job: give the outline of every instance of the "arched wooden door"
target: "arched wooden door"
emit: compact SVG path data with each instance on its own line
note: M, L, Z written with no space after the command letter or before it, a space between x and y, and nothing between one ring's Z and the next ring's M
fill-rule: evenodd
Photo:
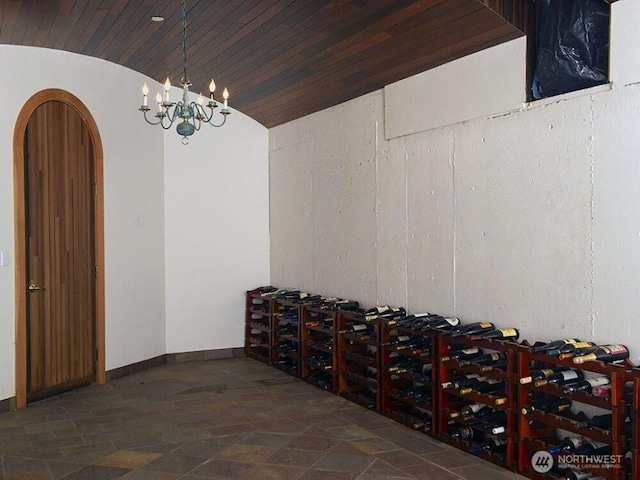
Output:
M18 335L24 335L24 351L17 343L17 385L24 386L24 393L16 393L19 406L21 397L27 402L97 381L104 381L103 344L103 308L101 272L102 240L101 162L96 154L101 148L96 146L97 130L78 109L79 100L67 93L60 95L60 91L48 91L50 95L44 97L29 109L21 138L13 138L22 144L22 159L15 164L23 173L16 197L22 196L22 227L15 244L22 245L20 258L16 257L16 268L22 270L17 286L25 309L18 309L23 318L18 318Z

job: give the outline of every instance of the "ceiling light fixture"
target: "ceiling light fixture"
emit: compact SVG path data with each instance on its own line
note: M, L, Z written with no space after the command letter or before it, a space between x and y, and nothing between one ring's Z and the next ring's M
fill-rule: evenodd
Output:
M151 17L151 20L155 22L163 22L165 20L165 16L155 15Z
M226 87L223 92L223 106L220 112L222 119L220 123L213 123L214 111L220 104L214 99L215 83L213 78L209 85L210 96L206 106L210 110L207 114L202 93L198 97L197 102L189 101L189 88L191 84L187 75L187 35L186 12L186 0L182 0L183 54L183 76L180 82L183 88L182 100L177 102L171 102L170 97L171 84L168 76L164 85L164 98L158 91L156 98L158 110L153 121L146 116L150 110L148 103L148 97L149 89L146 83L142 86L143 103L139 109L143 114L146 121L152 125L159 125L166 130L179 120L176 130L178 134L183 136L182 142L185 146L189 142L189 137L199 130L203 122L216 127L220 127L225 124L227 117L231 112L228 107L228 100L229 94Z

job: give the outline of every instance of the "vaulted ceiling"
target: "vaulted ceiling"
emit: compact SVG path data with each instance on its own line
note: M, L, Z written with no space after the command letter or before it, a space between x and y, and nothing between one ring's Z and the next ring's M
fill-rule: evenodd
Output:
M231 93L230 105L269 127L289 121L373 91L393 82L480 50L522 36L526 22L525 2L518 0L187 0L188 72L195 92L206 90L212 76L220 88L227 85ZM175 86L182 76L182 33L180 0L0 0L0 44L25 45L59 49L100 58L126 66L163 82L168 74ZM166 18L160 23L150 21L155 14Z

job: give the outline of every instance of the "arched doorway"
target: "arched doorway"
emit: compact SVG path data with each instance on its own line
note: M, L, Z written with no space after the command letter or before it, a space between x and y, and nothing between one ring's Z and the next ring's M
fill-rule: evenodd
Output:
M105 383L104 328L104 293L103 160L102 145L95 121L84 104L74 95L60 89L48 89L37 93L25 103L16 121L13 146L14 160L16 337L16 408L23 408L28 401L91 382Z

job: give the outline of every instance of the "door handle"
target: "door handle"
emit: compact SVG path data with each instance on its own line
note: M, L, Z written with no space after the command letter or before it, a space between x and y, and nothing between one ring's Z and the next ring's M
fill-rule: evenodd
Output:
M44 287L40 287L33 283L28 286L28 290L31 292L42 290L46 290L46 288Z

